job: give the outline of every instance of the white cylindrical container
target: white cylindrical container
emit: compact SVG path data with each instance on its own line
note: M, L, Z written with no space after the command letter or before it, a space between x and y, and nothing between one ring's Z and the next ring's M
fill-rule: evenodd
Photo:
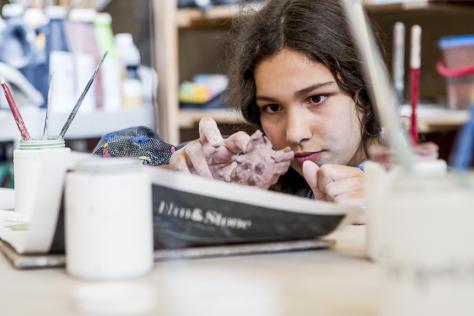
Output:
M117 158L115 159L92 159L78 163L74 171L67 175L65 200L66 206L66 260L67 270L71 275L88 280L114 280L138 277L151 270L153 263L153 240L151 183L147 175L137 161Z
M70 165L70 160L71 150L65 147L64 139L42 139L20 140L19 148L14 151L14 176L15 198L15 210L31 216L36 212L46 203L50 209L58 209L60 203L65 174L67 169Z

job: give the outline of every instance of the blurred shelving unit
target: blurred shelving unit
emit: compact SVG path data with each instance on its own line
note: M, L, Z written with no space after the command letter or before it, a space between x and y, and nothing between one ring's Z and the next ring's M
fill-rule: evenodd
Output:
M180 128L189 128L196 124L202 116L211 116L219 123L242 123L243 119L236 113L226 109L218 110L180 110L178 102L178 90L184 61L190 60L196 64L205 63L194 55L200 50L210 49L204 44L194 39L194 46L180 47L180 37L192 30L208 29L226 31L230 25L230 21L242 12L251 12L257 10L261 7L261 3L250 3L242 5L227 5L214 7L205 11L197 9L178 9L176 0L154 0L154 5L156 50L155 51L155 61L160 79L159 94L159 110L158 121L160 135L166 140L172 143L180 143ZM451 33L474 33L473 24L468 22L470 14L474 13L474 6L468 6L440 3L424 0L415 1L365 1L365 6L370 18L376 21L384 31L386 35L384 41L388 52L391 47L391 26L399 19L404 20L407 25L419 23L424 27L437 30L422 38L425 42L423 47L430 51L430 55L424 58L425 68L433 66L426 75L425 82L437 76L434 70L434 54L437 50L435 43L439 37ZM437 130L437 126L454 128L463 122L463 118L452 120L452 116L443 117L444 114L440 112L440 116L434 117L430 116L429 122L421 126L426 126L426 131L431 132ZM440 25L438 18L448 16L456 22L458 18L465 27L457 27L450 25ZM444 84L441 79L437 78L437 84L427 87L428 93L444 90ZM387 60L392 59L388 53ZM203 54L204 58L212 58ZM420 14L420 20L415 19Z
M73 140L91 138L98 138L109 132L140 125L154 129L154 107L150 104L137 109L125 109L115 112L93 111L95 112L79 112L76 117L66 135L66 139ZM45 111L35 107L21 108L23 118L27 126L32 137L38 137L42 135ZM5 141L14 141L19 139L19 133L14 120L10 111L2 110L0 113L0 142ZM48 121L49 123L48 130L50 135L57 135L61 129L69 114L70 113L50 113Z
M229 5L217 6L205 11L198 9L188 9L190 8L183 9L178 9L176 17L176 23L177 27L182 28L186 28L206 25L208 26L217 25L224 20L228 20L238 16L242 9L250 11L254 11L259 10L262 6L262 4L257 2L258 3L247 3L244 8L240 5Z

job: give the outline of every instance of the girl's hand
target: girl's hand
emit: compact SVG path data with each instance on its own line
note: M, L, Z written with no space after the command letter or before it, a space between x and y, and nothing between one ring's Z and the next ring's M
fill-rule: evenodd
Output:
M325 164L320 167L312 161L305 161L303 164L303 174L305 179L311 188L316 200L328 201L356 207L364 207L364 173L357 168L341 165L329 164Z
M170 161L169 168L220 180L230 182L267 189L276 182L281 175L287 172L294 155L290 148L274 151L270 142L261 131L257 131L251 136L244 132L237 132L224 140L215 121L209 118L204 118L199 122L200 138L188 144L183 148L172 154Z
M217 123L211 118L201 118L199 125L199 130L200 138L191 142L184 147L174 153L171 157L170 162L168 167L172 169L200 175L209 178L213 178L212 170L220 166L225 166L231 164L233 155L246 152L250 140L250 136L243 132L237 132L224 140L217 126Z

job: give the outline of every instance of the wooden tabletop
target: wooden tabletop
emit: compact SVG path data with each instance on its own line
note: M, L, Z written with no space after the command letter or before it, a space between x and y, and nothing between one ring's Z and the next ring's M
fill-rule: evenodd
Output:
M12 316L19 315L224 315L311 315L340 316L376 315L376 303L380 294L379 287L379 268L366 259L364 237L366 229L362 226L350 226L332 236L338 241L335 249L301 252L162 262L156 263L153 271L143 278L126 282L84 282L69 276L64 269L18 271L13 269L2 255L0 259L0 314Z

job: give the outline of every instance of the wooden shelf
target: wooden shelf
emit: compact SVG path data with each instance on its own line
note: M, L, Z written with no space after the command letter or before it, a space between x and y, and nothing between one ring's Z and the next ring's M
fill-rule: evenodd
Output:
M210 26L214 24L218 24L223 21L232 19L238 16L242 9L251 11L254 10L258 10L264 5L258 2L241 5L225 5L212 7L207 10L203 10L194 8L186 8L177 10L176 19L176 25L180 28L189 28L195 26ZM366 1L364 5L368 11L382 11L403 10L407 10L425 8L429 6L435 6L440 4L433 4L426 0L419 0L417 1L393 1L386 3L379 3L372 1Z
M243 5L228 5L216 6L209 9L205 11L203 10L193 8L179 9L176 16L176 23L179 28L187 28L198 25L211 25L222 21L231 19L239 15L243 7L246 10L257 10L262 7L262 3L250 3Z
M419 131L423 133L430 133L456 129L468 121L469 115L468 111L464 110L454 110L448 109L439 105L424 104L419 106L418 113L418 123ZM179 124L180 128L191 128L196 126L200 119L207 116L213 118L217 123L230 124L241 124L246 122L238 111L227 109L222 109L204 110L194 109L190 110L186 109L181 109L179 113ZM402 122L405 126L409 126L409 119L411 111L409 105L403 105L400 110L400 115Z
M179 124L180 128L191 128L197 125L201 118L206 117L210 117L214 119L217 123L230 124L234 124L245 123L245 121L239 112L229 109L211 109L207 110L193 109L181 109L179 113Z
M72 139L93 138L100 137L109 132L140 125L154 129L154 110L150 104L138 109L123 110L115 112L93 111L95 112L79 112L70 127L66 135L66 139ZM42 133L44 118L45 114L44 110L37 108L29 107L21 109L23 118L32 137L39 137ZM13 141L18 140L20 136L11 112L3 109L0 113L0 141ZM49 114L49 134L52 135L58 134L67 118L70 113L53 113Z
M455 130L468 121L469 117L469 112L466 110L453 110L437 105L423 104L419 106L417 113L417 118L418 128L421 133L430 133L451 130ZM403 105L400 110L400 114L402 122L405 126L409 126L410 122L411 109L409 105Z

